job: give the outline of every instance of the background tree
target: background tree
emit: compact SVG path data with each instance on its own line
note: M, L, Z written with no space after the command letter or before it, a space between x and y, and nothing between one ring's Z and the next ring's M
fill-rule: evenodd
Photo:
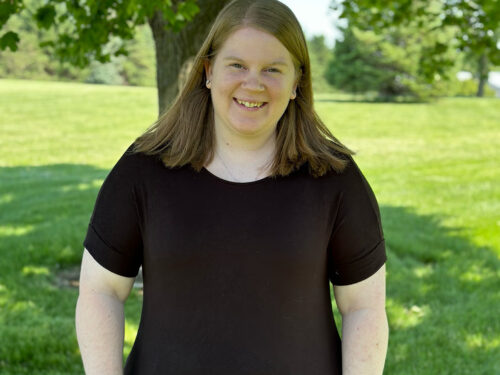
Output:
M390 100L400 96L411 97L418 100L425 100L433 96L443 95L447 85L438 76L430 83L422 66L438 40L445 41L448 37L444 31L434 33L429 35L419 27L419 20L403 25L392 25L377 32L373 30L361 30L351 23L343 29L344 39L336 43L332 58L325 73L327 80L338 88L354 93L361 93L369 91L374 91L378 93L379 99ZM440 66L448 68L453 66L456 56L456 51L449 51L445 54L438 55L442 60ZM442 70L442 74L448 73Z
M443 26L456 26L458 31L456 36L460 49L466 53L468 58L474 61L475 69L473 70L479 82L477 92L477 96L482 97L485 91L485 85L488 79L488 74L490 70L490 66L500 64L500 50L498 47L500 31L500 5L497 0L489 0L471 1L459 0L451 1L449 0L444 2L444 9Z
M25 6L23 11L9 18L8 23L4 26L22 38L16 45L16 52L12 52L8 47L6 50L0 50L0 77L12 77L26 79L49 79L56 76L59 80L73 80L84 81L89 74L89 68L82 69L55 59L47 48L40 48L39 44L44 40L57 37L55 30L42 30L37 27L36 22L33 16L36 5L40 3L38 0L25 0Z
M128 54L127 44L134 36L137 27L145 23L150 26L154 40L156 56L156 80L158 91L159 113L163 112L175 97L178 91L177 78L185 61L196 53L213 19L228 0L125 0L118 2L114 0L85 0L81 1L63 0L53 0L46 3L38 3L34 15L39 29L54 29L56 35L54 39L45 41L40 45L50 48L53 54L61 60L82 68L88 66L92 60L108 64L113 56L117 57ZM6 24L11 15L21 13L26 7L24 0L5 0L0 2L0 29ZM6 30L0 37L0 48L16 51L19 41L18 33ZM111 40L119 40L119 44L109 49Z
M156 86L155 53L155 47L150 28L146 25L143 25L136 29L136 34L133 40L131 40L128 49L129 53L127 58L123 60L122 73L124 80L127 84L139 86Z
M325 77L325 72L333 50L327 46L324 35L315 35L307 40L309 51L311 67L313 89L314 93L326 93L334 91L331 85L327 81Z
M4 27L18 34L19 38L18 49L14 52L8 48L0 52L0 78L7 78L87 82L92 83L150 86L156 86L156 73L155 48L150 27L146 24L136 27L134 38L127 42L128 56L112 56L110 62L104 63L91 59L89 66L83 69L76 67L53 56L47 47L40 48L39 44L46 40L56 39L57 35L54 29L47 30L39 29L33 15L39 5L39 0L25 0L25 8L23 12L12 16ZM109 48L114 50L118 41L116 36L104 49Z
M333 53L333 57L329 63L325 72L325 76L328 82L339 89L356 94L364 93L372 91L377 92L380 97L387 98L399 95L411 94L410 90L401 83L400 76L408 74L401 56L389 56L390 44L385 42L372 33L360 31L348 26L343 31L344 38L336 43ZM391 52L396 52L393 46Z
M450 49L457 48L474 56L477 63L477 74L479 81L478 96L482 96L485 83L487 79L489 63L500 64L500 52L498 48L498 38L500 31L500 8L497 0L450 0L428 1L394 0L385 1L371 0L333 0L332 9L341 10L341 18L347 19L350 24L361 29L380 33L386 28L417 22L420 29L429 35L439 31L452 31L447 40L436 39L434 45L429 47L427 55L420 62L420 69L422 74L428 82L433 82L437 76L446 76L446 72L451 62L444 57Z
M321 65L326 65L330 57L331 50L326 44L324 35L314 35L307 41L309 50L311 56L315 56L317 63Z

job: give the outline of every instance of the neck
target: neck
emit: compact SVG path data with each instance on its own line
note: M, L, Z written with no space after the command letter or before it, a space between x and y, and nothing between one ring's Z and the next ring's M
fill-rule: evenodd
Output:
M264 137L251 136L247 137L219 132L216 130L215 135L216 141L214 153L214 158L207 168L217 175L223 178L240 182L253 181L268 176L270 172L270 168L274 160L276 144L275 131Z
M242 145L225 139L219 139L216 137L215 151L228 163L244 166L254 166L261 165L265 162L268 161L274 157L275 147L275 135L273 134L266 140L259 144L251 144L253 145L244 144L248 147L242 147Z

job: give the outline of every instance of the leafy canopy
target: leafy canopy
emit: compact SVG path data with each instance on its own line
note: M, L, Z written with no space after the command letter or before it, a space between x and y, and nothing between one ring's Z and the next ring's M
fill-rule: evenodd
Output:
M379 33L388 28L403 26L412 23L416 23L420 29L430 34L447 30L453 30L453 35L445 41L437 39L433 46L429 49L428 58L422 61L421 70L430 82L437 73L442 73L451 62L441 57L451 48L456 48L469 54L477 56L486 55L493 64L500 64L500 51L498 47L500 30L500 7L497 0L441 0L437 1L389 0L332 0L332 9L341 10L341 18L347 19L350 25L355 26L363 30Z
M44 4L37 6L33 14L39 29L48 29L52 27L57 30L57 37L53 40L46 40L40 45L52 48L55 55L63 61L67 61L74 65L81 67L87 66L92 59L101 62L109 62L112 56L127 55L127 51L123 43L114 50L104 48L110 40L118 38L124 42L133 38L136 26L143 24L157 12L161 12L167 23L167 27L174 31L179 31L199 12L199 8L195 0L176 1L172 0L50 0ZM0 0L0 31L4 27L11 16L26 10L26 0ZM12 51L16 51L20 40L17 33L7 30L0 37L0 49L4 50L8 48Z

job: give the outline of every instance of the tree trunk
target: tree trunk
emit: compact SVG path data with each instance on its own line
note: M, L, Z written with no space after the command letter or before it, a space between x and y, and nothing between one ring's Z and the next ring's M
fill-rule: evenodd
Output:
M229 0L198 0L200 11L180 32L176 33L166 27L167 23L160 11L156 12L148 21L154 38L156 55L156 77L158 94L159 116L168 108L175 98L179 90L178 79L184 63L190 58L195 56L207 34L210 26L218 13Z
M485 52L484 51L480 57L478 64L478 75L479 81L478 88L476 96L479 97L483 97L484 95L484 87L488 80L489 67L488 66L488 60L487 56Z

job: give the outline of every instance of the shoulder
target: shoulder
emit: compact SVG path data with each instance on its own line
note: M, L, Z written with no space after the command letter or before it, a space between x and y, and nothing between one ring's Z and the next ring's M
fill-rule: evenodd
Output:
M324 182L330 192L337 192L340 202L344 208L359 209L367 210L378 214L379 209L377 200L374 192L370 184L362 171L352 156L344 156L347 161L345 168L340 172L330 171L323 176Z
M122 177L129 181L142 176L150 171L163 166L162 162L157 155L148 155L134 150L134 144L131 144L120 157L111 170L109 175L113 175L116 177Z
M324 175L319 178L325 182L325 183L338 184L348 187L352 185L359 185L361 186L367 184L366 178L365 177L355 160L351 155L342 154L334 150L331 151L331 155L343 161L346 165L341 170L329 169Z
M151 166L157 166L162 164L159 155L150 155L140 152L134 150L134 144L131 144L125 151L120 158L116 164L122 166L132 168L137 168Z
M150 177L160 174L160 169L163 165L161 161L155 156L147 155L142 153L138 153L133 150L133 145L130 145L121 155L109 171L106 176L101 187L100 195L104 195L107 192L106 196L135 196L138 189L141 190L144 185L153 178Z

